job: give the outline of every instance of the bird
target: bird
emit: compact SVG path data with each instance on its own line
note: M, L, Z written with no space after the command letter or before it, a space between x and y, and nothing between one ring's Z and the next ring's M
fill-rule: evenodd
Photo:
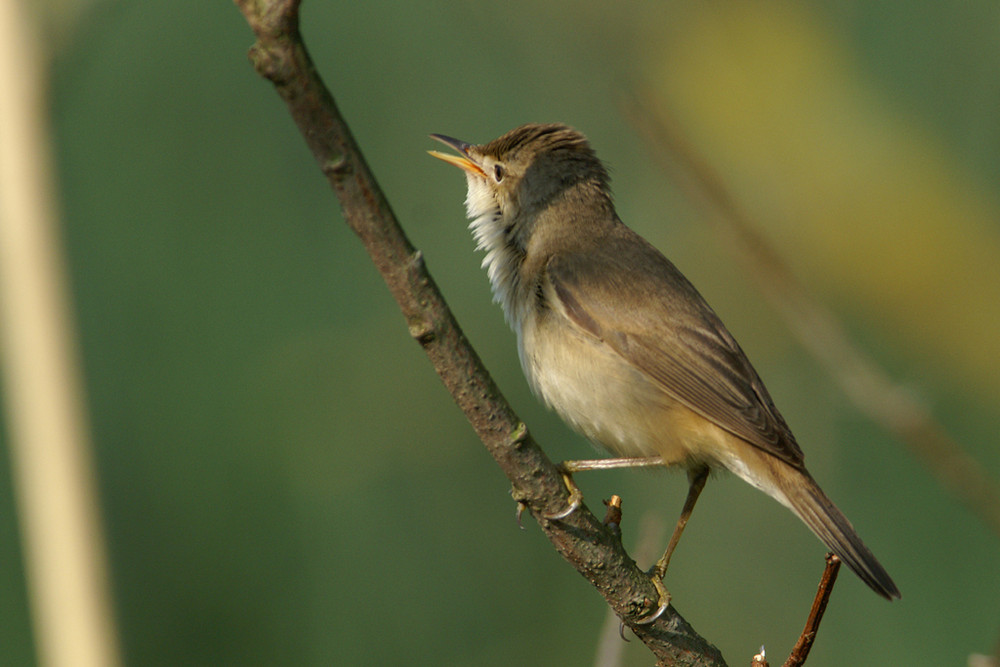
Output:
M890 600L901 597L899 589L841 511L829 499L805 467L803 452L746 354L701 294L664 254L622 222L614 207L608 171L582 133L562 123L521 125L488 143L475 145L442 134L429 135L455 152L427 152L463 170L467 182L466 213L496 301L516 336L519 359L530 389L572 428L617 458L563 463L572 501L566 511L549 518L557 521L574 511L580 496L569 475L579 470L654 465L685 468L689 482L688 494L666 551L648 573L664 598L663 580L673 553L711 470L726 469L787 507L874 592Z

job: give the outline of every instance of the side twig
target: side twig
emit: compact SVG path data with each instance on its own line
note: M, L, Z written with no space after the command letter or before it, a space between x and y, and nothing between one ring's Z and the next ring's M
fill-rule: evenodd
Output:
M402 311L413 336L425 350L439 376L513 486L513 497L528 507L558 552L595 586L608 603L650 649L662 665L725 665L718 650L698 635L671 606L654 624L633 625L654 607L657 594L651 582L624 550L619 539L585 507L558 522L544 519L565 506L567 493L558 470L540 449L497 388L460 329L424 265L421 255L407 240L377 184L332 97L320 79L301 38L298 25L299 0L235 0L258 39L249 54L257 71L274 84L318 163L339 198L346 222L361 240Z
M819 626L828 603L839 571L840 559L832 553L828 553L826 557L826 565L809 615L805 626L789 657L782 667L799 667L805 663L818 631Z

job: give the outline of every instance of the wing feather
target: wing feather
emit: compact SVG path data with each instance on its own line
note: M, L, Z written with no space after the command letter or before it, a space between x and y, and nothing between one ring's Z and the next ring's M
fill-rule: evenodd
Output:
M666 393L725 430L801 469L804 457L791 432L744 352L703 298L671 262L636 234L622 225L622 236L610 239L585 254L556 254L547 261L545 276L568 318L580 329L604 341L633 366L655 381Z

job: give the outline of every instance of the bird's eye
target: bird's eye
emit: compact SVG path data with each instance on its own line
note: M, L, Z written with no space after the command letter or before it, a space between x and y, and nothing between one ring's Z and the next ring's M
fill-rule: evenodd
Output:
M500 164L494 164L494 176L497 183L501 182L504 176L504 167Z

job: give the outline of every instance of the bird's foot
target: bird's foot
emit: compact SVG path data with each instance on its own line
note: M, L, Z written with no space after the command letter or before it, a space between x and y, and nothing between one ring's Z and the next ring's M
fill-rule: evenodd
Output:
M569 492L568 504L566 508L555 513L542 515L549 520L560 520L569 516L582 505L583 495L573 480L571 475L562 465L558 465L560 474L566 487Z
M656 576L655 572L651 571L649 574L652 582L658 594L657 607L654 611L647 616L643 617L635 622L636 625L645 625L652 624L665 612L671 601L671 596L663 584L661 577Z

